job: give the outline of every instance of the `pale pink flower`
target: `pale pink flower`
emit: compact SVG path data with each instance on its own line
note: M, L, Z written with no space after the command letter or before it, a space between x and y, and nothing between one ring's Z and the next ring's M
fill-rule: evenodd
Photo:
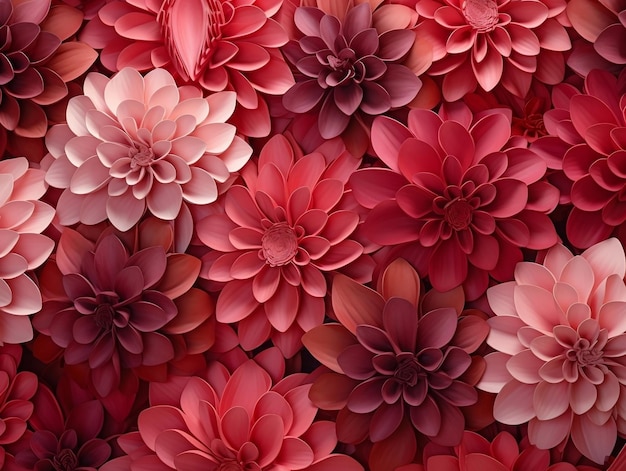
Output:
M462 284L469 299L475 299L486 291L489 276L499 280L511 279L515 263L522 260L522 248L545 249L556 243L557 237L553 224L546 214L554 209L558 201L558 190L542 180L547 168L545 161L527 148L524 139L521 147L510 147L511 129L510 117L498 110L473 117L468 109L460 107L463 112L448 116L427 110L411 110L408 117L408 127L389 117L377 117L372 128L372 146L380 158L390 168L367 168L356 171L350 181L356 201L370 210L364 223L364 233L375 243L386 246L400 246L418 255L400 255L411 259L422 276L428 276L433 288L444 292Z
M125 471L139 469L150 464L151 469L167 471L172 469L218 471L306 470L315 471L363 471L363 467L352 458L333 452L337 444L334 422L314 420L318 409L307 399L311 385L304 382L306 375L290 375L273 386L271 375L253 360L248 360L231 374L221 363L213 363L205 380L199 377L183 378L171 378L165 394L159 394L158 385L151 383L151 405L139 414L138 431L120 437L117 442L128 455L112 461L101 467L101 471Z
M101 8L97 16L88 23L79 37L97 49L101 49L100 60L105 67L114 72L130 67L142 71L163 67L170 71L182 82L192 82L211 92L230 90L235 91L239 106L234 118L238 128L246 136L261 137L269 134L271 126L269 112L263 94L282 95L293 83L293 77L278 48L287 43L287 36L281 25L271 18L280 8L281 0L113 0Z
M447 293L430 292L421 300L419 276L405 260L397 259L384 271L379 293L343 275L335 275L332 288L332 308L339 323L329 323L316 327L303 335L303 344L328 369L318 376L311 391L312 402L322 408L340 411L337 418L338 436L343 442L358 443L368 438L379 448L371 453L370 466L375 471L410 462L415 452L415 431L438 444L453 446L460 442L465 424L462 409L475 404L478 398L476 390L468 381L482 371L478 361L473 363L470 355L481 345L488 332L487 324L479 317L461 314L464 299L460 289ZM380 468L376 463L378 453L391 460ZM392 450L399 441L404 450L392 459Z
M302 156L299 148L282 135L276 135L262 148L257 166L249 165L242 174L247 187L236 185L229 188L218 211L197 222L197 230L200 240L213 251L202 276L212 281L226 283L219 294L216 307L216 319L223 323L237 323L241 345L247 350L255 348L271 337L287 357L294 355L300 347L302 333L323 322L325 313L324 298L327 293L326 274L344 268L361 257L365 249L355 238L354 233L360 221L358 213L343 207L346 181L361 162L349 154L338 140L332 141L312 153ZM365 263L357 272L364 282L371 279L371 267Z
M160 219L171 220L187 215L186 204L209 204L216 200L219 193L232 183L232 173L241 169L251 156L251 148L236 133L235 125L225 123L235 108L235 93L220 92L204 97L200 89L191 86L177 87L173 77L164 69L155 69L144 77L134 69L126 68L110 79L98 73L88 74L84 86L84 95L71 98L67 111L67 123L52 127L45 138L50 153L45 164L47 168L46 180L50 185L64 190L58 201L57 212L60 224L71 225L76 223L95 224L108 218L117 229L125 232L138 222L147 211Z
M54 208L39 200L45 194L47 186L44 181L44 171L37 169L31 169L25 157L0 160L0 345L4 343L22 343L31 340L33 336L31 321L27 316L38 311L42 304L39 288L27 272L35 269L44 263L53 250L54 242L42 233L54 218Z
M520 97L526 96L533 77L546 84L557 84L563 79L565 68L563 52L569 50L571 45L568 33L555 17L565 11L566 0L422 0L416 2L416 8L421 17L415 32L428 38L433 42L433 64L427 73L433 76L443 76L442 89L444 98L449 101L458 100L478 86L487 91L492 90L499 82L510 92Z
M626 318L623 314L626 307L626 259L623 248L617 239L608 239L575 256L560 244L547 251L543 264L528 262L518 264L515 271L515 280L492 287L486 292L490 305L496 315L488 320L491 330L486 342L497 351L486 356L487 369L478 387L498 394L494 406L494 417L502 423L515 425L528 422L528 436L531 444L543 449L550 449L571 438L577 449L585 456L602 465L613 449L618 434L626 433L626 388L622 383L626 382Z

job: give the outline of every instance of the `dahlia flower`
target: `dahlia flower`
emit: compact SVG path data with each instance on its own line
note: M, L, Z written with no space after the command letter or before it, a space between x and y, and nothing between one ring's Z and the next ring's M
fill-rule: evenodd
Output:
M511 121L504 113L493 112L477 118L473 124L467 120L445 119L429 110L413 110L409 113L408 127L388 117L377 117L372 128L372 144L379 157L390 168L372 168L357 170L351 179L354 196L362 206L371 209L364 222L364 233L375 243L387 246L399 245L420 247L420 259L415 261L421 275L427 275L434 289L446 291L463 284L468 299L476 299L487 288L489 276L499 280L510 279L516 262L523 260L521 248L546 249L557 242L554 226L546 214L554 209L558 201L558 190L542 180L547 167L543 159L524 147L507 147L511 133Z
M495 316L488 320L491 329L486 342L497 351L486 356L487 368L478 387L498 394L494 404L494 418L505 424L520 424L528 422L529 442L544 450L555 447L570 437L579 452L596 463L603 464L613 448L618 434L626 433L625 395L626 322L623 313L626 306L626 258L619 240L613 238L604 241L575 256L559 243L548 251L543 263L520 262L515 269L515 280L492 287L486 293Z
M416 8L420 18L415 34L429 38L433 44L433 64L427 73L434 76L443 76L442 89L444 98L448 101L456 101L479 86L489 92L499 83L511 93L520 97L526 97L533 77L547 84L557 84L563 79L565 68L563 52L569 50L571 45L568 33L555 17L565 11L566 0L428 0L416 2Z
M355 238L354 233L359 223L359 214L342 207L346 181L361 162L334 141L315 152L305 155L283 135L275 135L261 150L257 167L249 165L242 175L247 186L235 185L228 190L218 211L197 222L197 233L200 240L215 252L209 254L213 260L200 275L209 280L225 284L219 295L216 306L216 319L223 323L239 323L238 330L241 346L248 351L255 348L271 337L287 357L294 355L301 346L300 339L302 333L323 322L325 313L324 298L327 293L326 273L342 269L361 257L364 248ZM371 278L371 267L364 266L359 276L366 282Z
M0 239L2 240L0 252L0 345L7 343L19 344L31 340L33 336L31 321L27 315L36 313L41 307L41 295L37 285L25 272L36 269L46 260L53 250L54 242L42 233L54 218L54 208L38 200L47 192L44 180L44 172L38 169L30 169L26 158L21 157L0 161Z
M97 16L85 26L80 38L97 49L101 49L100 60L107 69L116 72L128 67L141 71L164 67L183 83L192 82L211 92L230 90L236 93L238 108L234 118L240 132L250 137L262 137L269 134L271 126L268 107L262 94L281 95L293 84L293 77L278 48L287 43L287 36L281 25L271 18L280 8L281 0L112 0L100 9Z
M186 328L185 324L172 327L179 311L174 299L189 291L196 279L200 269L200 261L193 256L184 254L167 255L163 246L155 245L130 253L115 234L105 232L95 244L71 229L65 229L62 233L56 260L42 276L42 284L48 287L47 299L33 320L35 328L50 339L59 349L67 365L88 365L88 378L98 395L104 397L118 389L128 370L158 366L173 360L177 353L167 331L176 333ZM203 297L192 297L190 302L200 302L192 308L199 310L196 316L185 314L185 320L199 326L207 314Z
M32 2L13 0L0 0L0 28L3 32L0 48L0 61L3 65L0 75L0 128L2 133L10 132L20 137L31 138L42 138L48 129L48 121L44 107L57 102L64 98L69 91L65 83L75 79L86 71L98 57L94 50L85 44L77 41L63 42L75 34L82 24L82 13L66 5L51 6L51 0L43 0ZM6 134L2 140L6 142Z
M232 115L236 96L231 92L219 92L203 98L201 90L194 87L177 87L173 77L164 69L155 69L143 77L134 69L126 68L110 79L98 73L88 74L84 86L84 95L72 98L67 108L67 124L52 126L45 139L50 153L43 165L47 167L46 180L51 186L64 189L56 206L60 224L68 226L76 223L95 224L107 219L119 230L126 231L138 222L146 211L163 220L174 220L183 212L185 204L207 204L216 200L218 194L232 182L231 173L238 171L249 159L252 150L236 133L235 127L224 122Z
M339 136L349 127L351 120L362 121L361 115L375 116L406 105L414 99L422 84L413 70L403 64L415 41L415 33L409 29L391 29L381 33L374 28L371 8L368 2L349 8L347 2L342 2L348 11L342 19L314 7L300 7L295 10L294 22L302 36L298 41L291 41L284 49L286 57L295 67L299 73L296 84L283 95L283 106L293 113L314 113L318 115L317 124L321 137L328 139Z
M461 407L475 405L478 393L469 382L481 362L473 363L470 354L478 348L486 337L488 330L484 320L475 316L460 317L457 308L459 290L445 294L432 292L430 301L422 301L428 311L420 313L420 284L418 275L407 262L397 259L384 271L380 294L341 274L335 275L332 288L332 308L339 323L328 323L314 328L303 335L303 343L313 356L332 371L317 376L309 397L322 409L340 410L337 420L339 440L356 443L368 438L375 444L370 456L390 456L389 449L399 442L404 450L385 465L369 459L372 470L387 469L410 462L415 452L415 430L436 443L453 446L461 440L465 423Z
M88 470L95 470L105 463L111 453L111 447L105 440L99 437L105 418L102 405L98 400L94 400L75 405L64 418L64 413L53 394L47 387L40 385L34 400L35 407L29 423L34 430L29 436L28 445L16 453L15 462L25 470L50 471L83 469Z
M333 423L329 421L314 421L317 410L307 397L311 385L302 382L307 377L300 374L288 377L273 386L269 373L251 359L235 370L232 375L219 363L214 363L207 380L197 377L173 379L170 391L182 382L181 396L169 394L164 399L151 390L151 405L139 414L138 431L121 436L118 440L119 445L128 455L111 461L99 469L103 471L128 471L146 466L163 471L174 469L182 470L201 469L209 471L230 470L234 471L291 470L326 471L363 471L362 466L346 455L333 453L337 441Z

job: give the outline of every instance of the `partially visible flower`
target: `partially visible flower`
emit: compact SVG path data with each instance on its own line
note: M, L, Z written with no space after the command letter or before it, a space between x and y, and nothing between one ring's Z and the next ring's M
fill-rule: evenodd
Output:
M95 244L71 229L65 229L60 239L56 262L48 268L43 281L54 296L49 295L34 319L35 329L50 338L63 355L66 365L89 365L88 377L99 397L105 397L120 388L120 382L127 380L128 370L158 366L175 359L176 351L167 330L175 321L179 311L175 300L190 290L200 270L200 261L193 256L184 254L167 255L162 245L152 245L130 253L116 234L105 232ZM212 311L203 312L206 308L204 300L196 297L198 315L185 314L186 321L198 326ZM185 326L172 326L173 333L185 332Z
M327 293L327 274L343 269L361 258L365 250L354 234L360 222L359 214L343 207L346 191L345 184L360 162L345 150L340 141L330 142L312 153L302 156L299 148L282 135L276 135L262 148L257 166L249 165L242 174L247 186L235 185L228 190L218 211L197 222L198 239L215 251L210 256L213 263L207 263L202 276L212 281L226 283L220 293L216 305L216 319L223 323L238 323L239 338L244 349L252 350L271 337L287 357L293 356L301 346L300 339L302 333L322 323L325 315L324 297ZM359 276L365 282L371 280L371 266L361 265Z
M280 8L281 0L155 0L112 0L100 9L97 16L85 26L79 38L101 50L100 59L105 67L114 72L130 67L140 71L146 71L156 68L166 68L181 82L195 84L211 92L230 90L235 92L239 106L234 116L239 132L252 137L261 137L269 135L271 124L268 109L262 94L281 95L293 84L293 77L278 48L286 44L287 36L281 25L271 18Z
M36 312L41 308L41 295L37 285L26 272L37 268L44 263L53 250L54 242L42 233L54 218L54 208L38 200L45 194L47 186L44 181L44 171L37 169L31 169L26 158L20 157L0 161L0 344L7 343L19 344L31 340L33 336L31 321L27 316Z
M381 294L343 275L336 275L332 287L333 313L340 322L321 325L304 334L303 343L313 356L332 371L318 375L311 391L311 398L318 407L340 411L337 420L339 440L356 444L368 437L374 444L370 457L370 466L376 471L408 463L412 460L416 445L414 430L436 443L453 446L460 442L465 424L462 408L475 404L478 398L471 379L481 375L480 362L473 362L470 355L479 347L487 335L488 329L483 319L475 316L459 316L464 300L460 289L449 293L430 293L430 300L421 300L419 277L406 261L396 260L387 269L382 277ZM391 459L389 449L399 442L403 451ZM390 462L380 463L376 456L387 456ZM423 303L425 312L417 307Z
M554 209L558 201L558 191L543 180L547 166L544 160L526 148L525 140L520 147L510 147L511 121L506 114L498 110L473 117L469 109L446 119L429 110L411 110L408 119L408 127L388 117L377 117L372 128L372 146L380 158L390 168L367 168L356 171L351 178L354 196L361 205L371 209L364 222L364 232L373 242L387 246L420 247L420 259L416 264L421 275L427 275L435 290L446 291L463 284L468 299L475 299L485 292L490 276L499 280L511 279L515 263L522 260L522 248L545 249L557 242L554 226L546 214Z
M442 89L444 98L448 101L456 101L479 86L489 92L499 83L511 93L520 97L526 96L533 77L547 84L557 84L564 78L565 64L563 52L569 50L571 45L567 32L555 17L564 12L567 4L565 0L526 0L431 0L416 2L416 8L421 17L415 33L429 38L433 44L433 64L427 73L434 76L443 76Z
M151 405L139 414L138 431L121 436L118 440L120 446L128 455L111 461L102 467L101 471L126 471L140 468L149 463L155 469L202 470L213 471L257 471L274 469L324 471L336 470L359 471L364 470L353 458L333 452L337 442L334 424L329 421L314 421L317 410L307 397L311 385L304 382L306 375L297 374L288 377L274 385L269 374L253 360L248 360L230 374L224 366L216 362L212 365L206 380L199 377L173 378L166 401L155 391L151 391Z
M67 226L77 223L96 224L108 218L117 229L125 232L138 222L147 211L164 220L173 220L184 213L186 204L209 204L216 200L219 193L232 184L232 173L241 169L251 156L251 148L236 132L235 126L225 123L235 108L235 93L221 92L204 97L200 89L191 86L177 87L173 77L163 69L153 70L144 77L134 69L126 68L110 79L98 73L88 74L84 86L85 95L71 98L67 111L67 123L52 127L45 138L50 153L45 164L47 168L46 180L50 185L64 190L58 202L57 211L60 223Z
M415 33L409 29L391 29L380 33L373 25L371 6L367 2L350 8L349 2L343 1L336 7L340 11L342 5L347 12L342 19L314 7L298 7L294 16L295 23L302 36L298 41L291 41L284 49L286 56L299 72L297 83L283 96L283 104L287 110L297 113L313 113L318 115L317 123L321 136L326 140L343 134L354 119L369 128L363 120L370 116L380 115L394 108L405 106L415 98L421 86L421 82L414 71L403 64L415 42Z
M626 318L623 314L626 307L626 259L623 248L617 239L608 239L575 256L562 245L556 245L547 252L543 264L523 262L516 266L515 280L492 287L486 292L490 305L496 315L488 320L491 329L486 342L498 351L486 356L487 368L478 387L498 394L494 406L494 417L502 423L514 425L528 422L528 436L531 444L543 449L550 449L564 442L570 437L578 450L596 463L603 464L612 451L618 435L626 433L625 396Z

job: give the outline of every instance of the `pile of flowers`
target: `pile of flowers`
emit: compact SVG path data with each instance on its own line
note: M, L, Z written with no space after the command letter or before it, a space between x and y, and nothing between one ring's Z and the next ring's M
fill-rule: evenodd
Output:
M0 470L22 471L626 471L626 3L622 0L0 0Z

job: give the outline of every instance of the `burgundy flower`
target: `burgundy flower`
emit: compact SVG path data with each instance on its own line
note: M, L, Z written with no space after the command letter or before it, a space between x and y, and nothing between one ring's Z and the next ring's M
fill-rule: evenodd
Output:
M298 7L294 16L295 23L302 36L298 41L291 41L284 49L287 57L300 74L297 83L283 96L283 104L287 110L297 113L318 113L317 124L322 137L327 139L339 136L347 129L352 119L359 119L360 115L372 116L382 114L392 109L407 105L417 94L422 84L414 72L403 63L415 41L415 34L410 29L391 29L380 33L374 26L370 4L366 3L350 8L347 2L341 2L348 11L342 20L315 7Z
M373 242L384 245L415 244L421 249L416 263L421 274L427 275L434 288L443 292L463 284L468 298L475 299L487 288L489 276L502 280L511 278L515 263L522 260L521 248L542 249L552 246L557 241L554 226L545 213L552 211L558 202L558 190L542 180L546 170L546 161L524 147L509 147L511 122L504 113L493 112L480 116L472 123L471 113L462 113L447 120L428 110L411 110L407 127L388 117L376 117L372 130L372 146L389 169L373 168L357 170L351 178L355 199L366 208L372 208L364 224L364 231Z

